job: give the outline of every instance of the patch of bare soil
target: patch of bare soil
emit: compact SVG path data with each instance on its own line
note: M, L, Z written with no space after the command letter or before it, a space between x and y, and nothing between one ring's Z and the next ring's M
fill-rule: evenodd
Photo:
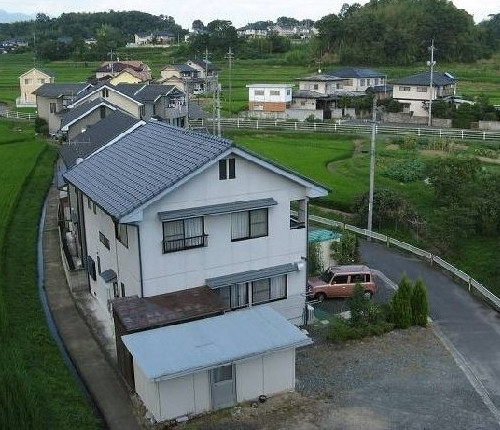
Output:
M427 156L437 156L441 157L449 155L449 153L445 151L441 150L433 150L428 149L420 151L422 152L420 153Z
M390 144L386 145L385 149L390 150L399 150L400 148L401 147L397 144Z
M477 158L481 161L487 163L489 163L500 164L500 159L495 159L486 157L478 156Z

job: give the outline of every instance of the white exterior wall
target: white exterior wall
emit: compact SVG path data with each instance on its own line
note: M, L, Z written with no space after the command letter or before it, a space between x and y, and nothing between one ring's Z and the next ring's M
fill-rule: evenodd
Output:
M116 239L114 222L110 216L104 212L97 206L95 215L93 211L93 202L88 208L88 198L84 196L83 201L87 248L87 252L96 263L96 282L89 276L91 293L96 298L103 309L108 309L108 300L113 298L113 282L105 283L98 271L97 257L100 257L101 271L112 269L117 275L118 289L123 282L126 296L141 295L140 280L139 252L137 227L128 225L128 248ZM110 249L108 250L99 238L99 232L103 233L109 241Z
M295 349L289 349L263 356L247 361L236 363L236 382L237 402L239 403L254 399L263 394L270 395L288 391L293 391L295 388Z
M169 379L156 382L148 380L139 367L134 363L135 390L154 417L159 422L187 415L192 416L212 410L210 375L208 370L173 379ZM271 395L288 391L293 391L295 386L295 349L292 348L264 356L260 356L241 362L235 362L236 396L237 403L255 399L260 395Z
M256 270L301 261L307 254L306 229L290 229L289 223L290 209L290 201L305 199L305 188L287 179L244 159L236 158L236 179L219 180L217 163L145 210L141 224L141 252L143 263L143 274L144 296L152 296L204 285L206 279L251 270ZM162 250L163 230L158 214L160 212L229 202L261 199L273 197L278 203L268 209L268 236L235 242L231 242L231 214L204 217L205 234L208 234L208 246L204 247L163 254ZM272 306L285 315L289 320L297 320L302 313L307 273L303 270L288 275L288 300L273 302ZM251 182L252 192L247 191Z
M268 86L264 86L262 87L249 87L249 101L252 102L277 103L288 103L292 101L292 86L278 86L274 87ZM254 91L264 91L264 95L256 95ZM272 95L270 91L279 91L280 95Z

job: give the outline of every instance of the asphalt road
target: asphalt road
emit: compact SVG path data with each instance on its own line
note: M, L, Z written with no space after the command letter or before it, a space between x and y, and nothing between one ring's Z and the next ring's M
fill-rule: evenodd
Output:
M431 317L437 332L444 343L453 354L456 361L478 393L500 427L500 315L477 299L473 298L464 286L459 285L439 270L432 267L427 263L410 254L406 254L377 243L361 241L360 246L361 259L372 268L380 271L392 281L397 284L405 272L414 281L420 276L427 287Z

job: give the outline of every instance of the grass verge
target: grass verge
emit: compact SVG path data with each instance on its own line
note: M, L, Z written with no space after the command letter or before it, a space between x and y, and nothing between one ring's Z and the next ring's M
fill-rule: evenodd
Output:
M0 429L99 429L98 422L79 387L62 360L59 351L50 334L40 304L37 287L37 259L36 248L39 218L46 193L53 176L53 165L56 154L54 148L49 148L40 157L22 191L5 236L5 250L0 267L0 287L5 305L1 318L5 324L1 331L2 345L0 352Z

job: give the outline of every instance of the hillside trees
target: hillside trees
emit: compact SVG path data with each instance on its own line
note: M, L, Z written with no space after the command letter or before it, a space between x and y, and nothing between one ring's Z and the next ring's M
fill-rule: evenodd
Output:
M321 19L318 24L319 36L324 50L338 54L341 63L373 65L384 64L406 65L426 59L428 55L427 48L431 39L435 38L435 45L439 47L438 56L440 60L449 61L470 62L487 55L491 52L491 48L481 43L480 32L474 25L473 18L466 11L458 9L448 0L372 0L364 6L345 4L338 15L329 15Z

